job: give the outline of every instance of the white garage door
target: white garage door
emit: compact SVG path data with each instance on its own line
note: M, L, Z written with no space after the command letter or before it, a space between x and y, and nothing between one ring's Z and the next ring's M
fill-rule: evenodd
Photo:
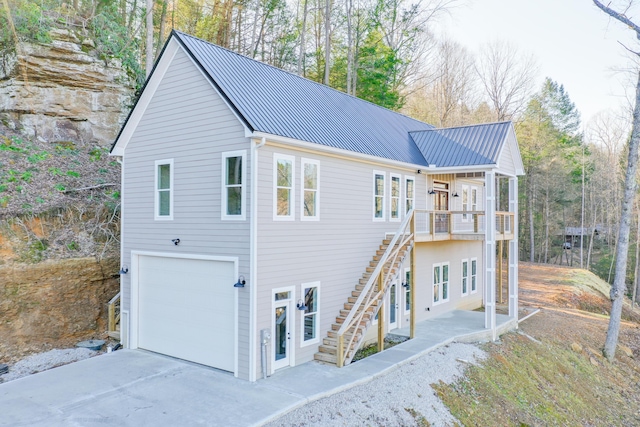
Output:
M235 315L234 266L232 262L146 256L139 256L138 295L138 347L160 353L229 371L234 371L235 348Z

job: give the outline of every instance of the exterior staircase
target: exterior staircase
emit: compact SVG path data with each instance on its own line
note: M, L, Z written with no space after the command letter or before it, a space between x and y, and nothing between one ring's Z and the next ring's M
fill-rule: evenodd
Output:
M394 237L383 241L364 273L331 327L314 357L315 360L335 364L340 367L350 363L384 300L385 296L391 285L399 275L401 266L413 247L413 211L411 211Z

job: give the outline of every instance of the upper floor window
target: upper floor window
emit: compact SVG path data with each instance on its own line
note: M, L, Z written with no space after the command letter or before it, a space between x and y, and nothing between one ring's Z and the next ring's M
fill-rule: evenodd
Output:
M400 197L401 189L400 176L398 175L390 174L391 180L390 205L390 220L394 221L398 221L400 218Z
M406 178L405 183L405 202L406 212L408 212L414 208L415 198L415 182L413 178Z
M385 218L384 204L385 192L385 176L384 172L374 172L374 220L384 220Z
M301 180L303 189L302 190L302 207L301 220L315 220L319 219L319 170L320 166L318 161L302 158L302 173Z
M295 158L291 156L278 154L274 156L274 180L275 184L274 193L274 219L294 219L294 176Z
M154 210L155 214L154 216L156 220L173 220L173 159L161 160L155 162L155 180L156 184Z
M246 210L244 201L246 193L245 177L246 173L245 157L246 151L242 150L240 151L228 152L222 153L222 161L223 165L222 170L222 219L236 219L241 220L245 219L245 214Z

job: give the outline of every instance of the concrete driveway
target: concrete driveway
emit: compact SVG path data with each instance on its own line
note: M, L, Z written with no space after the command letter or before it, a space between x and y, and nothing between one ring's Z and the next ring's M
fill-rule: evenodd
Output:
M340 369L332 366L311 362L280 370L267 379L252 383L235 378L230 374L195 364L140 350L123 350L98 356L9 382L0 385L0 426L79 426L86 427L112 425L125 426L222 426L226 427L260 425L304 404L366 382L452 341L476 341L490 339L491 331L484 328L484 313L456 311L417 324L415 338ZM499 333L516 327L518 321L498 314Z

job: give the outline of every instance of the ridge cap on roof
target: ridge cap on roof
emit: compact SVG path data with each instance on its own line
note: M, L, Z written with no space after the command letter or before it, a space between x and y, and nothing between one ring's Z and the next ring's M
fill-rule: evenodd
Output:
M343 96L347 96L360 102L366 103L372 106L411 120L432 127L429 130L435 129L435 126L402 113L383 107L372 102L347 93L331 87L322 83L314 81L305 77L267 63L258 60L242 54L233 50L226 48L178 30L173 29L171 33L175 33L178 37L185 36L198 41L248 60L252 61L258 64L269 67L279 72L282 72L306 82L308 82L320 87L324 90L329 90L337 93Z
M505 121L485 123L474 124L470 124L457 126L453 126L441 128L435 128L435 127L431 129L421 130L409 131L409 133L440 131L447 130L464 128L471 127L476 127L494 125L509 124L513 122L509 120L505 120Z

